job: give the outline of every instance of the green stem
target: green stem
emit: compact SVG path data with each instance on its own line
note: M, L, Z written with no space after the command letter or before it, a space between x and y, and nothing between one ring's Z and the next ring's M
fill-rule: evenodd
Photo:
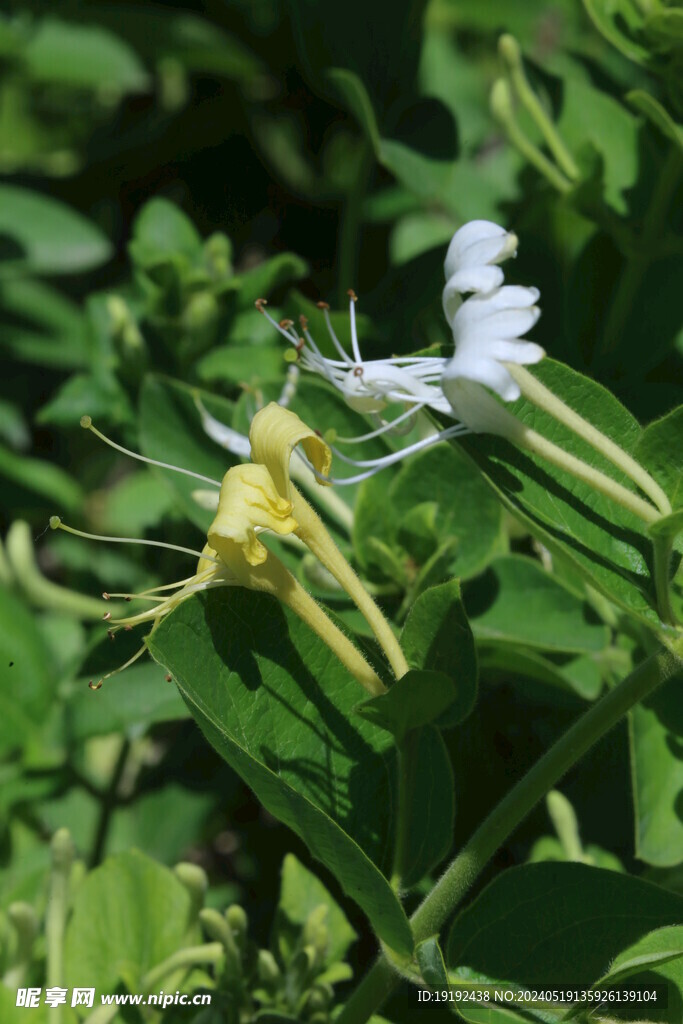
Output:
M665 161L653 192L643 231L637 245L631 252L621 273L613 296L603 334L601 349L604 354L611 354L618 347L639 291L643 276L653 260L653 249L662 235L672 197L679 182L681 170L681 155L676 147L672 146Z
M75 851L68 829L62 828L55 833L51 842L52 866L45 925L46 945L46 988L63 987L64 975L63 946L69 899L69 882ZM63 1018L63 1004L52 1007L51 1019L58 1024Z
M101 806L90 858L90 867L96 867L100 862L103 855L112 814L116 807L118 800L118 791L131 747L129 739L123 739L115 765L107 788L101 797Z
M415 783L415 773L418 735L417 731L410 731L397 746L398 785L396 834L394 846L394 859L391 884L395 891L399 891L406 871L411 825L411 815Z
M358 167L342 213L337 268L339 295L340 304L345 305L348 301L347 290L353 287L358 267L358 257L364 200L367 186L374 159L373 149L369 140L363 139L360 144L361 148Z
M673 626L677 624L676 618L671 604L669 583L670 561L673 548L673 535L659 536L653 538L654 560L654 575L659 616L663 623Z
M584 713L502 800L479 827L410 919L416 943L437 933L468 892L494 854L540 801L594 744L613 728L634 705L652 693L664 682L683 673L683 644L677 652L661 651L651 656L618 685ZM400 980L393 972L386 958L382 955L349 1000L337 1020L337 1024L362 1024L378 1009Z

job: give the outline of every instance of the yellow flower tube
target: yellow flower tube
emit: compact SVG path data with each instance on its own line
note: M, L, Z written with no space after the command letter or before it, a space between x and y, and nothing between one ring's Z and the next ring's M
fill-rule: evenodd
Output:
M208 551L215 554L242 586L267 593L279 599L297 614L337 656L347 669L371 695L376 696L386 691L384 684L359 651L285 567L258 539L257 530L271 530L281 535L297 532L298 523L291 515L292 503L280 495L264 465L242 465L231 468L225 476L221 488L217 513L208 533Z
M290 481L290 461L294 448L300 444L317 473L324 477L329 475L331 464L331 452L328 445L293 412L275 403L271 403L254 416L250 430L250 442L253 461L266 467L279 494L291 502L292 513L297 524L295 532L330 572L349 595L367 620L384 651L397 678L408 672L408 665L400 646L389 624L330 535L317 513Z

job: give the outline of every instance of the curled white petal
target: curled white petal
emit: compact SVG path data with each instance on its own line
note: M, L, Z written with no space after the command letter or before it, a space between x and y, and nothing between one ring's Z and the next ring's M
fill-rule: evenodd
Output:
M451 241L444 263L446 282L443 294L443 306L446 319L451 323L465 293L488 293L502 284L503 274L497 264L516 254L517 236L491 221L477 220L466 224L456 232Z
M452 320L455 354L444 370L441 382L442 389L455 414L474 430L480 429L472 422L471 389L463 390L460 382L467 381L482 384L494 391L506 402L519 398L520 390L504 363L525 365L539 362L545 354L543 349L534 342L522 340L522 336L534 326L541 313L535 304L540 296L538 289L519 286L503 286L491 292L471 295L460 307Z

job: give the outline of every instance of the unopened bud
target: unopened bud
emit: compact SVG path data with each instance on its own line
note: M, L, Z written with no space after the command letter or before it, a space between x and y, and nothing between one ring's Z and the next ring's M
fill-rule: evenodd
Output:
M257 967L257 971L259 979L266 987L271 988L275 987L281 976L281 971L274 957L270 951L263 949L258 950Z

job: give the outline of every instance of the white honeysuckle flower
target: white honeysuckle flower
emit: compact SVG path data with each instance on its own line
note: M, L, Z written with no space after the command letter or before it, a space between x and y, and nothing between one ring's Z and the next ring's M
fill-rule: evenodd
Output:
M351 290L349 308L350 332L352 355L345 350L333 328L327 303L317 303L323 313L330 338L339 355L339 359L331 359L323 355L312 336L305 316L300 317L302 337L297 333L292 320L275 321L266 310L266 300L258 299L255 305L296 350L299 362L302 367L323 377L341 393L349 407L361 413L379 414L391 403L403 403L414 408L427 407L449 415L451 407L444 397L438 382L447 360L441 357L417 356L402 356L373 360L364 360L360 351L355 318L356 295Z
M516 254L518 240L515 234L490 221L476 220L467 223L455 233L449 245L444 264L446 283L442 297L444 313L450 326L462 301L461 294L472 292L489 292L500 286L504 279L503 272L497 264Z
M444 369L442 377L442 386L455 414L462 417L462 411L458 406L458 383L463 380L485 385L495 392L505 401L512 401L520 397L520 390L504 363L531 364L539 362L546 353L537 343L522 340L521 336L534 326L541 314L536 304L540 293L535 287L503 286L490 292L472 295L462 305L454 316L452 324L455 353ZM462 418L474 429L466 417Z

